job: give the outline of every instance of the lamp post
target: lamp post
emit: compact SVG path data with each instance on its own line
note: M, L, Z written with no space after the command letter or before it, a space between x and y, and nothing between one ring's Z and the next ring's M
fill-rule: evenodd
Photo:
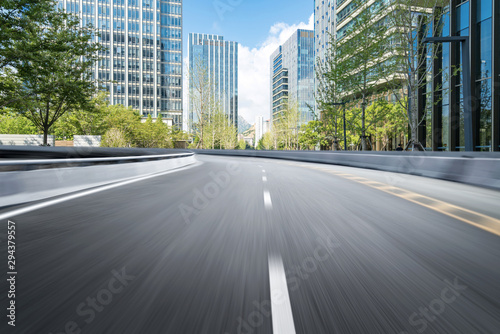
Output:
M432 37L424 38L422 42L425 43L453 43L460 42L462 47L463 89L464 111L464 126L465 148L466 151L474 151L473 140L472 113L472 107L471 103L466 101L466 96L470 96L471 94L470 62L469 45L469 36L450 36L448 37Z
M346 128L346 113L345 106L347 102L341 102L337 103L328 103L328 105L337 106L341 105L342 107L343 105L343 123L344 141L344 150L347 151L347 147Z

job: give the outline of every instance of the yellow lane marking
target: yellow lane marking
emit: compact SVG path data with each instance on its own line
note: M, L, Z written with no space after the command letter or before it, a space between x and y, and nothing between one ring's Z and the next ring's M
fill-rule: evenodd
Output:
M350 174L332 171L326 171L330 174L354 181L367 186L404 199L427 208L487 231L496 235L500 236L500 220L474 211L470 210L439 200L410 191L379 182L360 177Z

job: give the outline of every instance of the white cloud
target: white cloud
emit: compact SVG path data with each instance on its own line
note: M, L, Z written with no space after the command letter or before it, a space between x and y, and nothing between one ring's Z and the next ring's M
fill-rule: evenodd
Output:
M249 47L240 44L239 49L239 115L243 116L249 123L254 124L256 116L263 115L266 120L270 118L270 55L294 33L298 29L314 30L314 15L312 14L307 23L303 22L291 25L282 22L274 24L270 29L267 38L259 47L250 49Z

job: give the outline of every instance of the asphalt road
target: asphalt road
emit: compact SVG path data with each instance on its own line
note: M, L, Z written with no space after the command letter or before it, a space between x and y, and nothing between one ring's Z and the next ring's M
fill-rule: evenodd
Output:
M22 214L8 216L15 224L16 238L15 327L8 326L7 269L7 219L2 221L0 236L2 280L0 294L1 315L0 333L87 333L91 334L110 333L205 333L210 334L243 333L306 334L337 333L500 333L500 237L495 233L500 230L500 192L433 179L343 167L250 158L233 158L198 156L199 164L170 173L65 201ZM0 211L5 216L17 208L11 206Z

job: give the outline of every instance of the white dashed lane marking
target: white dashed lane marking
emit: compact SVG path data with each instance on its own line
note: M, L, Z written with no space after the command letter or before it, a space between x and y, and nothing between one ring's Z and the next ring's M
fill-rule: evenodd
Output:
M270 254L268 258L270 285L271 305L273 334L296 334L289 295L283 262L280 255L274 255Z
M265 190L263 196L264 194L264 202L266 209L272 209L272 202L270 194L268 190Z

